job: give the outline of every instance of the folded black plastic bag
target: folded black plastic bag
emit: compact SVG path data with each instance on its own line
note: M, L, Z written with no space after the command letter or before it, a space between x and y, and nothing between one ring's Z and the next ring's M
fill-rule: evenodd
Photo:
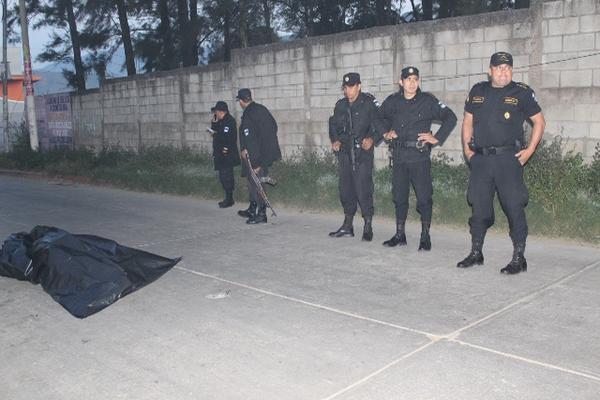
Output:
M131 293L156 280L177 264L182 258L171 259L136 249L123 246L112 240L92 235L73 234L55 227L37 226L29 233L18 233L10 235L5 241L0 252L0 275L22 280L27 280L35 284L40 284L47 293L75 317L84 318L105 308L124 296Z

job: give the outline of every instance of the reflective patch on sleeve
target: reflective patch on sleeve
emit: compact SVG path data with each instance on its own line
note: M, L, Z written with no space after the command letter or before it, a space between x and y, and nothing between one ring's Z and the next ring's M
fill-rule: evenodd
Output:
M378 109L380 106L380 104L377 99L373 99L373 102Z
M447 106L446 104L440 101L438 101L439 105L442 109L446 108Z
M250 132L249 133L249 128L245 128L243 133L244 133L245 136L248 136Z
M228 133L229 132L229 128L230 127L226 126L224 128L224 133Z

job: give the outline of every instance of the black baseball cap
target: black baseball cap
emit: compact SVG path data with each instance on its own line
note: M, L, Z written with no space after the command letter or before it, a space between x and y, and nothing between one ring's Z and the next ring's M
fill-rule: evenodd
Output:
M343 76L342 86L353 86L357 84L361 83L360 74L355 72L351 72L346 74Z
M211 112L220 111L229 112L227 103L223 101L217 101L214 107L211 108Z
M502 64L506 64L511 66L512 68L513 64L513 58L511 54L507 52L495 52L491 57L490 62L490 66L497 66Z
M252 99L251 90L248 88L241 88L243 89L239 89L236 98L236 100L243 100L245 101L250 100Z
M403 68L401 72L401 79L405 79L412 75L417 75L415 76L419 77L419 71L416 67L410 66L406 66L408 67Z

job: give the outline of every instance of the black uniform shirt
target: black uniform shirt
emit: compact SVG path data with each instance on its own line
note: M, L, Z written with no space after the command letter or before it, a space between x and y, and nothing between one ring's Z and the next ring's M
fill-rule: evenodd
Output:
M515 145L517 140L524 146L524 135L523 124L525 120L541 112L541 108L538 104L533 90L525 84L518 82L512 82L502 88L494 88L488 81L475 84L470 92L465 104L465 111L473 114L473 139L476 147L504 146Z
M389 129L393 129L399 137L391 143L393 151L403 153L401 157L405 161L418 161L429 157L429 152L420 152L416 147L394 147L392 143L416 142L419 133L430 132L432 121L438 121L442 124L434 136L443 144L455 126L457 121L455 113L446 105L431 94L419 91L412 99L406 99L401 91L387 97L381 106L380 112L385 120Z
M281 153L277 135L278 127L276 121L268 109L261 104L252 101L246 108L242 114L239 132L241 150L247 150L251 163L254 168L259 167L267 167L271 166L273 162L281 159Z
M213 136L213 157L215 170L219 170L228 167L236 166L240 164L239 154L237 147L237 129L235 120L228 112L223 119L215 122L211 122L211 127L215 132ZM224 148L227 148L227 155L223 154Z
M361 92L355 101L351 103L345 98L338 100L335 106L333 116L330 118L329 131L330 138L332 143L338 140L347 145L351 136L358 144L363 138L372 137L376 143L379 141L385 131L385 125L378 112L378 103L374 96L368 93Z

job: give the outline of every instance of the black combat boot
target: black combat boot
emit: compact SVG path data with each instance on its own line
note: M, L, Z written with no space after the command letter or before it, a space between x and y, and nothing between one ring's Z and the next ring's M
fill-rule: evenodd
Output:
M264 205L260 206L257 213L251 217L245 222L248 224L252 224L267 223L266 206L267 205Z
M364 225L362 239L364 241L372 241L373 236L372 223L372 216L364 216Z
M244 218L249 218L253 217L256 213L257 204L253 201L250 201L249 206L247 209L238 211L238 215Z
M396 234L390 239L384 242L383 243L384 246L389 247L394 247L398 245L403 246L407 244L405 232L405 222L403 221L397 221L397 227Z
M431 241L429 233L430 227L430 223L428 222L422 222L422 229L421 233L419 246L418 251L422 250L429 251L431 250Z
M514 249L512 259L508 265L499 271L503 274L510 274L508 275L516 274L527 271L527 264L526 260L524 256L525 246L525 242L520 243L514 243Z
M342 237L347 236L354 237L353 226L353 215L345 215L344 221L342 225L337 231L331 232L329 234L330 237Z
M482 265L484 262L484 258L482 252L483 240L477 240L473 239L472 244L472 249L468 256L457 264L457 268L467 268L471 267L475 265Z
M235 203L233 199L233 195L232 191L227 191L226 194L226 196L224 200L218 203L219 207L222 208L226 208L231 207Z

